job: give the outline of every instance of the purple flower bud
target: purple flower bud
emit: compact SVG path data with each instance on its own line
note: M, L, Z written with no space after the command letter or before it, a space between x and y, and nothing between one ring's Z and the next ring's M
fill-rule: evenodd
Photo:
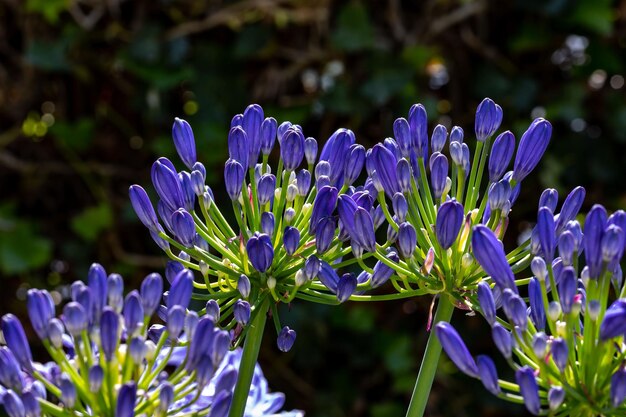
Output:
M250 294L251 288L251 284L249 279L246 275L242 274L241 274L238 280L237 288L243 298L248 298Z
M556 241L554 217L550 209L546 207L541 207L538 212L537 228L539 235L540 246L544 259L548 262L552 262L556 245Z
M253 267L260 273L264 273L269 269L273 262L274 252L270 237L266 234L260 234L257 232L249 239L246 245L246 250Z
M477 287L477 294L479 303L481 308L481 312L490 325L494 325L496 318L496 308L495 303L492 292L488 284L483 281L480 281Z
M297 185L298 195L302 197L306 196L309 192L311 184L311 175L309 171L304 169L299 171L296 177L297 181Z
M503 116L501 107L494 102L490 98L485 98L479 105L476 112L475 123L475 131L477 140L481 142L486 140L489 137L493 135L500 125L502 120L502 116Z
M494 395L499 395L501 391L498 381L498 377L497 372L495 365L493 361L489 356L483 355L478 355L476 358L476 363L478 370L479 377L485 388Z
M227 391L222 391L217 393L213 399L213 402L211 408L207 417L226 417L228 414L232 400L232 393Z
M282 141L284 136L288 130L294 126L291 122L287 121L285 121L278 126L277 131L277 135L279 143L279 145Z
M551 346L551 350L552 358L560 372L563 373L567 365L568 361L568 349L567 344L565 340L557 336L552 342Z
M11 350L4 346L0 346L0 384L3 386L18 392L22 391L24 387L24 381L16 358Z
M610 391L611 399L612 406L615 408L619 407L626 399L626 370L622 367L613 374L611 378L611 387Z
M193 244L196 233L194 221L192 216L186 210L181 208L173 213L171 218L171 222L174 234L181 244L186 247L193 247Z
M172 211L184 206L183 194L178 176L171 162L165 158L159 158L152 166L151 175L153 184L159 196L166 206Z
M590 278L595 279L600 278L603 268L602 245L602 239L607 220L607 213L603 206L599 205L594 205L586 217L584 228L584 236L585 256L589 272Z
M262 108L257 104L250 104L243 113L242 126L246 133L248 138L248 144L249 152L247 165L242 165L246 168L253 168L257 162L262 145L261 128L262 124L264 121L264 114Z
M463 205L456 200L452 199L447 201L441 205L438 211L436 220L435 231L438 241L443 249L446 250L454 244L456 240L464 220Z
M26 411L23 402L17 394L11 390L7 390L2 397L2 403L4 407L4 410L9 417L26 417Z
M165 274L167 281L171 284L179 273L184 269L185 269L183 265L180 263L176 261L168 261L166 265Z
M128 344L128 354L132 360L136 364L141 364L145 358L147 353L147 348L144 339L140 337L133 337Z
M458 142L462 143L464 138L464 132L462 128L458 126L453 126L450 133L450 142Z
M184 172L184 171L178 174L183 198L183 206L186 210L190 211L194 210L196 195L193 184L192 183L191 176L188 172Z
M21 399L23 403L26 417L37 417L41 415L41 409L38 398L39 393L34 389L29 388L28 390L22 393Z
M559 275L559 288L558 288L562 310L565 314L569 314L571 312L575 297L577 293L577 280L575 276L575 272L574 268L568 266L568 267L563 268L562 272Z
M300 231L295 227L289 226L284 229L283 240L284 248L286 252L290 256L294 254L299 247L300 239Z
M159 393L159 401L157 409L162 415L166 415L167 411L173 403L175 398L174 387L168 380L160 384Z
M87 314L85 310L82 305L76 302L70 302L64 306L63 313L63 320L66 328L69 333L74 337L79 336L81 332L87 329Z
M331 216L336 207L338 196L338 190L334 187L326 186L321 188L315 198L313 205L309 227L309 234L316 234L316 229L319 221L324 217Z
M455 142L451 141L449 149L451 158L453 163L457 166L463 167L464 165L464 159L462 142Z
M506 207L510 197L511 193L510 183L506 180L502 180L492 184L489 188L488 195L488 199L489 205L492 210L501 210Z
M375 288L380 286L387 282L394 273L394 269L390 267L386 264L378 260L373 269L373 273L371 277L371 285ZM387 258L394 262L399 262L398 256L396 252L392 251L387 254Z
M168 295L166 304L168 309L170 309L176 305L178 305L185 309L187 308L191 299L193 288L193 275L191 271L187 269L182 269L175 277L172 282Z
M444 125L438 124L433 130L431 137L431 144L432 152L441 152L444 148L447 137L447 130Z
M201 389L207 385L211 380L214 374L214 369L212 359L207 355L203 355L200 359L195 369L196 373L196 379L199 389Z
M416 232L413 226L409 223L405 222L405 223L400 224L398 232L397 242L398 250L400 255L402 259L407 259L411 258L416 247L417 243L417 239Z
M125 326L130 337L139 327L143 325L144 312L141 298L139 294L135 289L126 296L124 304L123 314Z
M406 193L411 191L411 182L412 176L410 163L405 159L400 159L397 163L396 168L396 172L398 183L399 188L402 193Z
M505 255L502 243L498 240L493 232L487 227L482 225L478 225L473 228L471 241L475 258L487 274L491 276L493 279L502 289L509 288L517 292L513 274Z
M405 222L408 210L408 204L403 194L401 193L395 193L393 197L392 203L395 214L399 222Z
M431 174L431 184L435 200L436 199L440 199L446 186L446 182L448 174L448 161L446 156L442 154L433 154L430 160Z
M280 332L277 338L277 344L280 351L285 352L290 351L295 341L296 337L296 332L285 325Z
M93 298L95 314L97 319L107 303L107 276L103 267L99 264L93 262L88 272L88 287L90 288Z
M137 388L135 382L130 382L123 384L119 390L117 401L115 417L134 417L135 413L134 411L136 399L136 392Z
M527 307L523 299L516 294L512 294L509 298L503 305L505 308L505 313L513 324L518 327L523 331L525 331L527 327Z
M179 337L181 333L184 328L186 315L186 309L179 305L175 305L171 308L167 310L167 332L168 330L170 340L175 340Z
M585 189L581 186L574 188L566 198L556 221L556 233L560 234L568 222L574 219L582 206L586 193Z
M459 369L466 374L479 379L479 370L474 360L460 336L457 332L449 323L443 322L438 322L435 327L435 332L445 352Z
M621 336L626 333L626 300L618 299L608 308L606 312L600 327L600 339L604 341L613 338Z
M427 127L428 120L426 110L422 104L415 104L410 108L408 119L413 146L418 158L426 158L428 151L428 125Z
M414 144L411 135L409 124L407 120L403 118L399 118L395 120L393 125L393 129L396 142L397 142L403 156L405 157L409 157Z
M320 261L316 256L312 255L307 258L305 262L304 269L303 269L305 276L308 280L313 280L317 275L319 271L320 267Z
M528 411L534 415L538 415L540 411L540 402L537 382L535 377L534 370L527 366L525 366L516 371L516 381L520 388L520 392L524 400L525 405Z
M503 326L496 322L492 327L492 338L496 346L501 353L505 358L510 359L512 354L513 344L512 336L510 332L503 327Z
M27 310L32 325L39 338L43 340L47 337L47 323L54 315L54 303L49 293L44 290L31 289L27 293Z
M196 150L195 141L192 129L188 122L178 118L176 118L172 127L172 135L175 147L180 158L187 167L191 170L196 160Z
M263 155L269 155L271 152L275 142L277 135L277 121L272 117L267 117L261 125L260 136L261 147L261 151Z
M274 197L275 190L276 184L276 177L271 174L264 174L260 179L258 184L258 188L257 195L259 204L262 205L266 204L272 201Z
M269 235L267 236L271 236L273 235L274 227L275 223L273 214L270 212L263 212L261 215L261 229L262 233Z
M543 302L543 298L539 280L536 278L532 278L529 283L528 290L529 294L530 314L531 319L538 330L543 330L545 327L545 311Z
M380 144L376 144L372 149L371 156L371 162L373 167L377 174L377 178L386 194L391 198L395 193L400 191L396 171L397 160L393 153ZM374 180L374 176L372 174L372 180Z
M335 233L337 228L337 224L334 217L325 217L320 219L317 226L315 235L316 239L316 246L317 252L321 254L325 253L329 250L333 243L335 237Z
M289 129L285 134L280 145L281 156L286 171L294 171L301 163L304 157L304 137L301 130Z
M96 364L92 366L89 370L88 374L89 390L94 393L98 392L101 389L104 378L104 371L101 366Z
M601 251L604 262L611 263L621 258L624 250L624 234L622 229L618 226L611 224L604 230L601 242Z
M562 387L554 386L549 389L548 395L548 400L550 411L556 411L563 402L565 398L565 391Z
M216 300L209 300L206 305L205 311L207 317L211 318L214 323L218 322L220 318L220 310L219 305Z
M344 177L344 185L351 185L360 175L364 165L365 161L365 149L362 145L352 144L348 150L347 157L345 158Z
M558 201L558 193L556 189L548 188L543 191L540 197L538 207L540 209L543 207L547 207L553 214L556 208Z
M152 230L156 230L158 225L158 220L151 202L145 190L140 185L132 185L129 189L129 194L132 206L140 221L148 228Z
M573 234L569 231L565 231L559 236L558 243L559 255L564 265L572 265L573 263L574 252L576 249L577 244Z
M160 299L163 293L163 281L161 276L157 273L152 273L147 275L142 282L140 289L141 298L145 316L148 317L152 316L158 307Z
M116 353L118 345L120 332L119 323L120 322L118 314L114 310L109 307L105 307L101 316L100 331L102 350L107 362L110 362Z
M191 185L192 189L196 196L201 197L204 193L206 188L205 183L205 178L203 174L197 170L193 170L190 177L191 179Z
M490 182L497 182L504 174L506 172L509 165L515 149L515 137L509 130L500 134L494 141L489 160L488 169Z
M231 159L239 162L244 169L248 167L248 162L250 145L248 136L242 127L237 126L230 130L228 136L228 147L230 160Z
M339 280L337 286L337 297L340 303L347 301L350 297L355 292L357 284L357 280L353 273L345 273Z
M536 167L543 155L549 143L552 132L552 126L546 119L538 118L532 122L527 131L522 135L514 163L513 180L517 182L521 181Z
M238 300L235 304L233 308L233 314L236 320L240 325L245 326L249 322L251 313L251 306L247 301L243 300Z
M236 201L241 193L244 179L244 169L240 163L233 159L229 159L225 164L224 175L224 180L227 192L231 200Z
M320 261L320 268L318 272L317 277L330 291L336 294L339 278L336 272L331 265L324 261Z
M189 311L185 317L184 326L184 330L189 340L195 335L195 330L196 330L199 319L198 313L194 311Z
M313 166L315 163L317 158L318 146L317 141L311 137L305 138L304 147L305 158L309 166Z

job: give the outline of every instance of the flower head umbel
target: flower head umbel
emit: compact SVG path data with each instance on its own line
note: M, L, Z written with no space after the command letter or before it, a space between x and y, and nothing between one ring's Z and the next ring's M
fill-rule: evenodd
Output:
M502 281L506 287L515 290L513 273L499 273L510 270L512 264L517 271L530 263L530 246L528 242L506 256L503 249L475 234L474 226L482 223L485 229L496 234L495 241L502 237L507 229L509 212L519 193L521 182L538 164L550 140L551 124L543 119L534 120L523 135L517 148L514 135L509 130L496 136L502 120L502 109L490 99L485 99L477 109L475 126L476 144L473 159L460 127L451 129L448 151L446 155L447 130L441 124L435 127L429 144L427 132L427 116L423 106L415 105L410 109L408 119L398 118L393 125L394 138L388 138L367 151L366 166L368 177L363 188L352 196L340 196L338 202L339 217L345 232L352 242L353 254L355 245L364 251L363 259L374 257L378 263L372 268L361 263L367 274L360 288L367 289L367 282L380 285L380 269L386 270L385 279L395 281L394 287L402 297L428 293L449 295L458 307L468 303L466 296L472 294L479 282L490 278ZM363 220L355 195L367 192L370 206L377 202L380 213L373 223L385 221L388 225L387 242L381 246L375 243L372 225ZM471 246L492 246L499 253L490 264L477 262Z
M495 367L490 366L477 373L470 365L475 363L462 340L450 325L437 325L437 331L444 349L461 370L471 376L480 378L489 390L502 398L517 402L522 400L532 414L596 416L621 416L626 414L626 371L624 367L626 324L626 287L623 282L620 264L625 248L624 229L626 225L626 213L620 210L609 216L603 206L595 205L587 215L583 227L574 218L585 192L580 188L573 191L564 203L559 215L553 214L557 203L550 190L542 196L536 227L533 232L532 245L535 256L531 262L530 275L518 282L528 282L527 299L506 285L513 272L493 258L499 258L493 247L473 250L487 250L483 256L476 254L480 265L494 273L494 287L480 283L476 306L491 325L494 342L515 371L515 382L498 381ZM485 240L497 241L492 232L482 226L477 226L479 233L486 235ZM495 320L497 313L503 320Z
M357 193L352 184L360 175L366 159L364 147L355 144L355 135L348 129L338 129L318 152L317 140L306 138L300 126L287 122L279 124L274 118L265 116L261 106L250 104L243 113L233 118L227 140L229 156L224 168L224 186L230 200L227 205L216 203L212 190L205 185L206 171L201 162L197 161L196 145L191 128L184 120L176 119L173 130L176 149L187 170L178 171L172 162L165 158L159 158L152 167L152 181L159 198L155 209L143 188L137 184L130 187L131 202L140 220L149 230L156 243L175 261L189 269L199 271L203 279L194 283L192 297L205 300L214 299L225 311L217 320L220 325L229 330L236 327L235 345L239 345L247 333L248 323L252 323L258 315L265 315L271 303L272 315L280 330L276 302L288 303L297 298L328 303L338 303L350 297L357 287L341 285L342 292L337 294L335 263L348 253L346 232L360 237L352 240L352 247L358 252L375 250L374 219L376 215L372 196L365 192ZM232 206L236 224L230 224L224 214L225 206ZM277 167L270 164L273 149L279 157ZM340 204L345 192L350 205ZM317 277L321 268L325 271L325 277ZM349 213L349 222L341 213Z
M168 325L149 325L163 294L163 279L157 274L150 274L143 281L140 291L134 290L123 297L123 281L118 274L107 275L101 265L93 264L89 271L87 284L77 280L71 286L71 300L64 305L57 319L55 302L47 290L30 289L27 296L27 308L31 324L53 361L46 364L34 363L22 324L13 314L3 315L0 326L6 346L0 346L0 392L5 409L11 417L49 415L87 416L184 415L184 410L194 407L208 384L223 378L217 372L231 344L230 333L216 327L213 318L206 316L199 319L196 313L187 311L191 293L191 272L183 268L177 273L161 313ZM232 386L218 384L212 398L232 396ZM175 347L187 346L182 362L174 363L170 360ZM214 401L204 401L199 410L212 416L216 415Z

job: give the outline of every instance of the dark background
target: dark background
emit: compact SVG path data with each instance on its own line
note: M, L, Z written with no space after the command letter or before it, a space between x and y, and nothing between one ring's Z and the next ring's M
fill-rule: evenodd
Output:
M136 284L148 271L161 271L166 260L133 214L126 194L131 183L149 184L149 166L158 155L175 156L169 132L174 116L184 117L193 125L200 158L209 171L208 183L223 197L221 175L226 155L226 135L230 118L253 102L263 105L267 115L302 124L306 134L323 142L338 126L354 130L360 143L369 146L391 134L393 119L406 114L411 104L421 101L427 108L432 123L461 124L472 147L473 112L483 96L494 98L504 109L503 127L512 130L518 138L533 117L544 115L554 124L553 140L540 166L525 182L507 237L512 240L534 215L541 188L556 187L563 197L574 185L584 185L588 192L586 211L593 200L613 210L625 206L626 96L626 2L605 0L447 1L405 1L255 0L231 1L167 0L0 0L0 309L0 313L24 311L24 293L31 285L53 289L83 277L94 259ZM281 317L298 331L298 341L290 354L278 354L272 333L268 332L260 359L272 387L288 394L288 407L304 408L310 416L403 416L426 340L425 325L430 298L395 303L325 307L297 302ZM445 359L430 399L428 416L524 415L523 408L494 399L479 382L463 376ZM472 353L493 353L485 324L456 312L454 322L471 341Z

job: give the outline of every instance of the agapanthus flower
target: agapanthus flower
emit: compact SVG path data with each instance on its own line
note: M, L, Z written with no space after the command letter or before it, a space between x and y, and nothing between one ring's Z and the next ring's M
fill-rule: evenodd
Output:
M498 380L494 366L477 373L470 365L478 362L471 355L456 331L448 324L436 325L444 349L456 365L466 374L481 379L489 391L506 400L524 403L529 412L536 415L621 416L626 415L626 371L624 367L626 326L626 292L620 264L625 248L624 229L626 225L626 213L620 210L609 216L603 206L595 205L587 215L583 227L574 218L585 194L578 189L569 196L558 215L554 213L556 205L552 191L544 192L533 237L534 258L531 263L530 275L517 281L528 284L527 299L494 277L493 285L480 283L476 307L492 326L494 342L515 372L515 381ZM495 263L506 266L505 260L496 261L476 255L485 270ZM496 239L494 233L481 226L476 226L491 239ZM484 253L494 258L503 257L492 251ZM513 274L509 268L505 273Z
M232 397L232 385L218 385L222 377L218 372L231 345L231 335L217 327L213 318L207 315L201 318L187 310L193 278L189 269L179 269L169 292L164 297L166 306L159 306L163 291L163 280L159 274L150 274L144 280L139 291L132 290L123 298L123 281L118 274L107 275L102 265L93 264L89 270L87 282L77 281L71 285L70 300L64 305L57 319L55 312L56 306L48 290L30 289L27 295L27 310L33 328L52 359L50 363L42 364L34 361L23 327L18 318L11 314L2 316L1 329L6 346L0 346L0 392L5 410L10 417L50 415L93 416L113 415L118 416L150 415L163 416L186 415L184 410L196 405L205 387L211 383L218 387L215 396ZM186 354L180 362L172 365L169 354L159 355L165 347L170 352L178 346L184 347ZM213 402L205 402L198 411L211 416L225 416L216 411ZM157 307L168 325L150 325Z

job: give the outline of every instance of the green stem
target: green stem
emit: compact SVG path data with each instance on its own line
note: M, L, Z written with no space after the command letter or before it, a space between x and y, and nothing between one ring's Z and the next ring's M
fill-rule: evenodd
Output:
M442 348L435 334L434 329L431 328L425 352L422 361L417 379L412 395L411 401L407 410L406 417L423 417L433 382ZM442 321L446 322L450 320L454 310L454 306L447 296L442 294L439 301L432 325L434 327L438 322Z
M269 304L269 296L259 305L259 310L252 321L244 344L237 382L235 388L232 403L228 417L243 417L253 375L257 361L262 340L266 321Z

